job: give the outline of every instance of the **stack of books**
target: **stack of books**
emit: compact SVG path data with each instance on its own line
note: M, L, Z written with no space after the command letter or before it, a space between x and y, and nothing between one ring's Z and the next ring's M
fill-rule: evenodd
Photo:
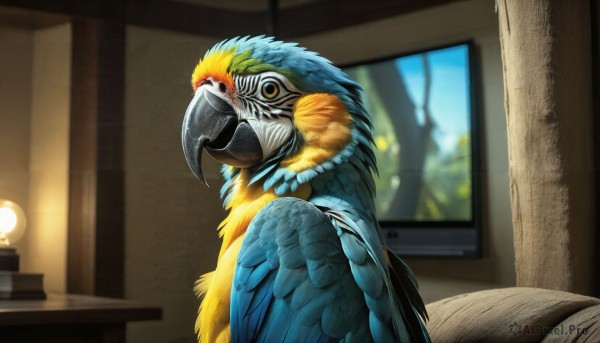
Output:
M0 300L15 299L45 299L46 297L43 286L43 274L31 273L24 273L9 271L0 271Z

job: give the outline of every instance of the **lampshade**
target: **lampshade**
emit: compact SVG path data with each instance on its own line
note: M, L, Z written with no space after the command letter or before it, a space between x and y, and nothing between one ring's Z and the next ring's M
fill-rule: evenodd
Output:
M0 246L7 246L19 240L25 231L26 223L26 219L23 211L20 206L13 202L5 199L0 199Z

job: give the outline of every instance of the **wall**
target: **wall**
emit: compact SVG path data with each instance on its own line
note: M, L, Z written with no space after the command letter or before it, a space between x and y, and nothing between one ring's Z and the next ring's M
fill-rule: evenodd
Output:
M209 158L205 159L204 170L210 189L200 183L188 168L181 147L181 125L186 108L192 96L190 81L192 71L201 56L216 40L134 27L127 28L125 114L126 226L126 297L147 302L164 308L162 322L134 323L129 325L129 339L133 342L190 342L194 340L194 322L199 304L191 289L199 275L214 269L220 243L215 229L225 215L218 196L221 183L218 164Z
M29 134L31 103L32 64L33 52L33 33L29 30L16 27L0 26L0 199L12 200L21 206L26 213L28 212L29 184ZM16 245L20 252L25 251L25 238Z
M33 66L31 119L29 204L27 238L28 249L23 261L23 271L45 273L45 291L65 293L66 289L66 251L68 216L69 146L71 41L71 24L64 24L34 31L33 40Z
M68 135L70 80L70 26L66 24L38 30L16 26L0 27L0 148L0 197L16 201L23 209L27 218L26 232L16 246L21 256L21 271L43 273L46 292L65 292L68 170Z
M192 294L192 285L198 276L214 268L220 242L215 231L224 214L217 194L221 183L217 164L207 156L204 162L204 170L210 189L203 186L188 169L181 148L180 133L183 114L191 98L190 75L197 61L217 40L129 26L127 31L126 76L126 297L163 306L165 319L161 322L137 323L129 325L129 337L132 342L190 342L194 340L193 326L198 302ZM514 284L514 259L508 185L506 137L502 99L502 74L494 0L478 0L461 2L408 15L301 39L301 44L341 64L410 51L456 41L473 38L478 48L481 62L482 138L485 155L483 167L484 199L484 258L475 260L412 259L407 261L416 272L426 302L473 290Z

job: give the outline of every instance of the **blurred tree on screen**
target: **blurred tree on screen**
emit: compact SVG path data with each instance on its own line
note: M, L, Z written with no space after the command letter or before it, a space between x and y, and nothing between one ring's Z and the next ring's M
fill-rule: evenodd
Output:
M421 82L409 83L399 67L399 59L345 69L351 76L362 85L365 91L363 98L366 108L373 120L373 135L377 149L375 153L378 162L379 176L375 178L377 191L376 198L377 213L380 220L405 221L462 221L471 219L471 171L470 136L467 132L448 140L448 130L435 121L431 112L433 83L434 77L442 74L436 67L438 62L431 64L427 53L413 55L413 69L408 69L414 81L416 74ZM460 113L462 120L468 120L468 113ZM437 115L448 115L448 112L436 112ZM420 98L414 99L415 94L419 94Z

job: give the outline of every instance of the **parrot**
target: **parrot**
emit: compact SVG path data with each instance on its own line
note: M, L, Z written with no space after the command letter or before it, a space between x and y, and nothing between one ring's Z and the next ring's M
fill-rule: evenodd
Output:
M194 68L191 79L193 96L184 114L182 129L182 144L186 161L197 178L207 185L202 170L203 150L222 164L221 171L224 181L220 194L227 215L218 228L222 243L214 270L201 276L193 288L201 301L195 326L199 342L430 342L425 325L428 315L414 275L406 264L387 247L376 217L374 204L376 164L371 120L361 100L362 87L326 58L297 44L262 35L226 39L209 49Z

